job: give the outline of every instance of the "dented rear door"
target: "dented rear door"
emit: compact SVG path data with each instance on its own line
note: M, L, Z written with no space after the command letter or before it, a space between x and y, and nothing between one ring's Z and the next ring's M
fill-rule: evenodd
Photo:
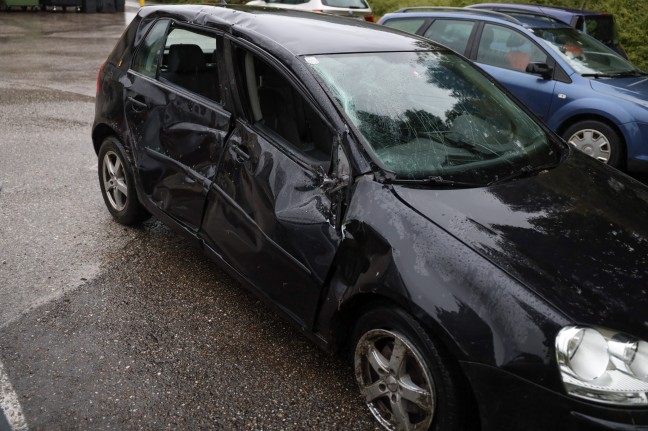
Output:
M181 25L171 22L159 54L157 72L154 76L144 76L137 70L130 70L129 74L132 84L127 90L127 104L129 124L135 142L141 190L150 203L193 232L197 232L200 227L208 190L217 168L231 124L231 115L221 104L219 71L219 51L217 47L223 40L215 33Z

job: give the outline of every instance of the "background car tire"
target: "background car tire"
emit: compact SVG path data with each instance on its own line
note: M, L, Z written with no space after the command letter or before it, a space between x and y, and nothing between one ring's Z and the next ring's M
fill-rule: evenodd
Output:
M108 137L103 141L98 154L98 170L100 187L104 201L109 211L116 221L125 225L132 225L150 218L150 214L140 203L137 196L133 174L130 165L127 161L122 144L114 137Z
M454 431L463 430L467 419L463 412L463 406L471 403L460 403L463 385L456 377L451 362L447 360L419 323L403 310L393 307L381 306L372 309L362 316L355 325L352 338L354 368L357 382L371 412L381 425L387 429L418 429L428 429L438 431ZM412 427L403 427L403 413L399 412L404 412ZM417 403L410 401L413 393L418 393Z
M622 141L618 133L610 126L602 122L594 120L587 120L578 122L567 128L562 135L563 139L571 145L578 149L602 162L618 168L621 166L623 151L623 146Z

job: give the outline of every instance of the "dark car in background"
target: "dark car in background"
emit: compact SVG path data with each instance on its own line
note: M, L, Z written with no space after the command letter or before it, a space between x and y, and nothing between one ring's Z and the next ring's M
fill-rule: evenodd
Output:
M648 188L613 169L573 150L470 61L426 39L366 23L320 14L262 8L200 6L143 7L130 25L99 72L92 142L97 153L100 189L110 214L120 223L133 224L154 215L197 246L326 351L340 353L351 359L362 397L376 420L387 430L635 430L648 428L648 293Z
M627 55L619 40L617 25L613 15L608 13L589 11L582 9L529 4L505 3L483 3L473 5L468 7L473 8L484 9L502 12L513 16L517 13L534 14L552 17L575 28L580 31L591 36L600 41L627 59Z
M601 43L567 25L545 16L518 13L514 16L499 12L468 8L429 8L406 8L383 16L378 24L418 34L445 45L472 60L501 83L570 144L600 161L630 172L648 172L648 81L646 73L612 51Z

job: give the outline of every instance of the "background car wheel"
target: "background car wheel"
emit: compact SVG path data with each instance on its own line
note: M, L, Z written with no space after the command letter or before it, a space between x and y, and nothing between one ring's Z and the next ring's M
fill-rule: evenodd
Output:
M615 167L620 167L622 154L622 145L621 140L617 132L612 128L606 124L595 120L577 122L563 132L563 139L576 148L602 162Z
M149 218L150 214L139 202L135 188L133 174L125 156L125 152L120 142L115 137L108 137L102 143L98 156L98 170L100 186L105 203L112 216L121 224L130 225L138 223Z
M419 430L454 431L464 429L459 399L459 384L452 376L448 361L443 358L440 352L418 322L401 309L387 307L377 307L362 316L355 327L353 337L355 349L353 357L356 380L372 414L383 427L389 430Z

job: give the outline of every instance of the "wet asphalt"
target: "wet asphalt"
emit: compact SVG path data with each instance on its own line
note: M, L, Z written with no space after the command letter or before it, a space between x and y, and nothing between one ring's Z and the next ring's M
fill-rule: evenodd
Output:
M114 224L104 207L97 181L96 158L90 142L96 73L135 10L130 6L125 14L85 14L54 12L0 13L0 365L12 387L29 429L76 429L375 430L375 426L356 390L350 365L340 359L323 354L298 331L280 319L187 242L153 219L134 229Z

